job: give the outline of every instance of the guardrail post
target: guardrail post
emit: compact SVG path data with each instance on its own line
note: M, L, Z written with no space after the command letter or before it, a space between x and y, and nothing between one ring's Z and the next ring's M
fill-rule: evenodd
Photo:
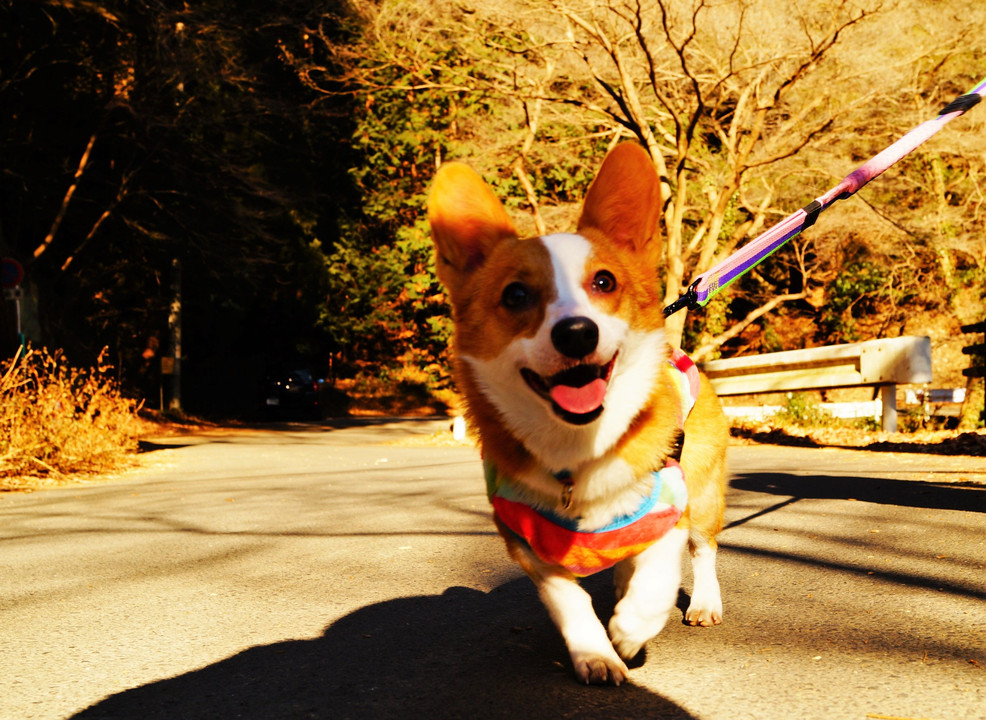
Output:
M883 385L879 387L882 404L881 427L884 432L892 433L897 431L896 385Z
M960 423L960 429L972 429L982 422L986 422L986 400L983 389L986 376L986 343L977 342L963 348L962 353L972 356L969 367L963 370L962 374L970 379L967 388L966 399L961 412ZM986 333L986 321L962 326L961 331L966 334ZM972 403L976 403L976 407L972 407Z

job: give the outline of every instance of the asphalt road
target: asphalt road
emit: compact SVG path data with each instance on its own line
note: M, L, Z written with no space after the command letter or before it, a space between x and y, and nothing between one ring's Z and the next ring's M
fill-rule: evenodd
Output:
M434 422L400 422L342 429L307 427L206 434L150 445L144 469L80 486L0 497L0 719L9 720L80 718L214 719L339 718L538 718L693 718L702 720L874 718L960 720L986 717L986 459L763 446L731 447L732 479L720 563L726 623L714 629L691 628L673 621L636 662L627 687L582 687L573 680L564 648L527 579L510 563L490 522L476 450L415 442L438 427ZM605 574L586 581L602 615L612 612L610 578Z

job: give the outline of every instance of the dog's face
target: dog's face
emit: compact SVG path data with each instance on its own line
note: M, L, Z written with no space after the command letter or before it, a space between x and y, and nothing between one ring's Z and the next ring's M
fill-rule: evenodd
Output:
M638 145L618 145L607 157L586 198L576 234L556 234L520 240L500 203L482 180L464 165L448 164L438 172L429 202L429 217L438 254L438 273L450 294L456 326L455 350L462 366L513 434L550 464L555 455L571 462L573 447L589 448L589 455L609 449L648 400L665 348L658 276L659 245L654 238L660 207L657 176L646 153Z

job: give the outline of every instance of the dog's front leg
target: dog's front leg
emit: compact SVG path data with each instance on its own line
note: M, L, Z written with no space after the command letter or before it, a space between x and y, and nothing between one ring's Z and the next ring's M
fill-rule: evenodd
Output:
M609 625L609 632L613 644L621 657L626 660L634 658L645 643L662 630L676 601L681 582L681 564L688 533L685 528L674 528L641 554L623 561L617 568L615 576L618 602Z
M570 654L576 676L584 683L611 683L619 686L626 678L629 671L614 649L604 627L594 612L590 597L573 578L558 573L544 576L538 584L539 595L563 637Z
M535 583L540 597L567 646L576 676L583 683L608 683L619 685L627 679L628 668L616 653L604 627L593 610L591 598L569 571L561 567L543 562L525 547L515 542L507 541L511 554Z

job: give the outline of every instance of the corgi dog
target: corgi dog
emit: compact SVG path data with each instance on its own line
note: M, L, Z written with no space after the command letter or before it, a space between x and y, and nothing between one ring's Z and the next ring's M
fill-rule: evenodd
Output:
M621 143L609 152L586 195L576 232L521 239L500 202L479 175L462 163L444 163L435 176L427 204L439 278L447 290L454 318L453 372L465 402L467 422L478 436L495 523L511 555L536 584L540 597L565 641L577 679L583 682L621 684L628 676L627 662L662 629L677 601L684 548L689 547L695 582L684 622L707 627L722 622L722 604L715 566L716 536L722 525L728 426L715 392L687 357L666 343L661 298L661 243L656 236L661 206L659 180L647 152L637 143ZM577 578L613 566L617 603L606 630Z

